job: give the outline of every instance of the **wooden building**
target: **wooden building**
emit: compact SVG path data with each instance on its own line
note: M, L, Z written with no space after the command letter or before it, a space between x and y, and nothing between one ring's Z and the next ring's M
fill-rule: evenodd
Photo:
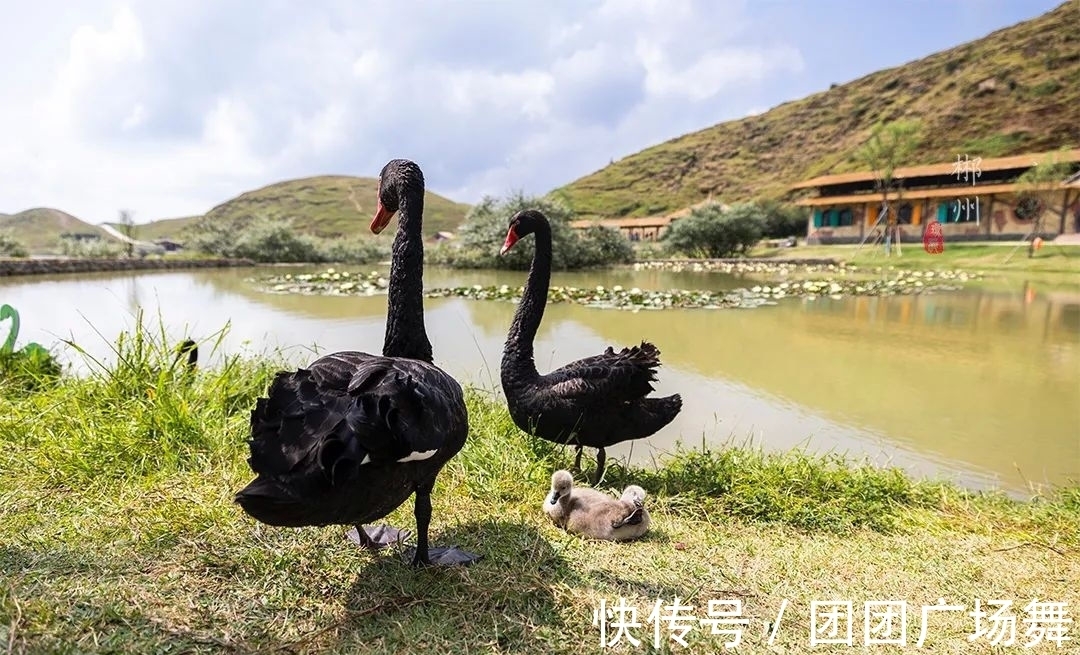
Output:
M582 230L594 225L598 225L620 230L631 241L657 241L673 222L688 215L697 207L713 202L712 198L685 208L660 216L596 220L577 220L570 223L571 228Z
M947 241L1020 239L1031 231L1035 217L1030 202L1022 202L1015 179L1051 153L1033 153L1009 157L981 159L964 156L955 162L895 169L894 177L901 189L888 194L892 216L903 241L920 241L926 224L936 218ZM884 231L888 221L879 218L883 195L875 189L875 173L868 171L822 176L792 185L792 191L811 191L811 195L795 202L810 209L807 228L807 243L855 243L876 238L875 231ZM1080 149L1065 151L1058 159L1069 164L1071 173L1059 183L1056 189L1040 194L1051 199L1043 211L1039 236L1048 240L1062 234L1080 234L1080 176L1075 174L1080 165Z

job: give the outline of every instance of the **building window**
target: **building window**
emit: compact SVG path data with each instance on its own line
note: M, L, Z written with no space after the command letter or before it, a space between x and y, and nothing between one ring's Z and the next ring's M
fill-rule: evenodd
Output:
M854 212L849 208L838 211L837 222L837 226L850 226L854 225Z
M913 208L910 203L905 203L898 208L897 217L898 224L904 224L908 225L912 224Z

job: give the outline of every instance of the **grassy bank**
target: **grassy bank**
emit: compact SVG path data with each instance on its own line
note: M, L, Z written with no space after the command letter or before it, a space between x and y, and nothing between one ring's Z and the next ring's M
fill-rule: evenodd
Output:
M1031 598L1080 604L1080 488L1020 504L997 495L969 495L947 485L914 482L901 473L799 454L766 455L750 449L681 453L660 470L627 470L613 463L605 487L618 488L631 480L647 488L654 527L644 540L627 544L594 543L569 536L548 524L540 509L553 468L567 465L572 454L522 436L495 397L481 390L469 389L471 436L463 452L445 468L434 494L433 543L461 545L486 557L472 568L448 571L413 571L391 553L367 554L349 544L342 528L279 529L258 525L231 503L231 495L252 477L245 462L248 411L282 360L229 358L218 369L201 371L189 383L168 367L173 355L137 336L119 343L116 364L32 393L5 385L0 391L0 642L14 652L224 653L245 652L601 652L591 613L604 600L609 607L622 598L638 609L640 647L613 647L610 652L647 652L653 634L647 617L656 599L693 605L692 617L705 618L708 600L741 600L750 623L736 652L769 652L765 625L788 603L775 638L775 652L809 653L810 601L848 598L855 604L854 643L861 646L863 601L907 600L909 645L918 638L920 606L944 599L972 610L975 600L1011 599L1019 616ZM968 642L973 619L955 612L932 614L924 652L987 653L986 641ZM697 624L686 636L690 650L670 641L672 652L722 651L722 641ZM414 528L410 505L387 518L393 525ZM812 652L851 652L847 646L817 646ZM1026 627L1019 619L1016 652L1021 652Z
M1033 258L1028 258L1026 244L1010 256L1016 245L1012 243L999 245L947 243L944 252L936 255L927 254L921 245L904 243L902 247L902 256L885 256L883 246L859 248L855 245L801 246L794 248L757 248L750 255L758 257L777 257L786 259L809 258L830 258L863 267L893 266L899 269L917 270L954 269L1025 273L1065 274L1072 275L1080 274L1080 246L1057 246L1046 242Z

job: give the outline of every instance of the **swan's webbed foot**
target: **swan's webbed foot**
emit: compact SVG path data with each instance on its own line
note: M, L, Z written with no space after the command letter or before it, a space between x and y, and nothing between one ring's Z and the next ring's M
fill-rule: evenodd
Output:
M388 525L374 526L361 526L357 525L347 532L347 537L352 541L362 547L372 551L377 551L387 546L404 542L409 535L408 531L398 529Z
M407 557L411 556L411 566L431 566L448 567L460 565L468 565L481 560L484 556L471 553L454 546L452 547L435 547L428 549L426 557L422 557L420 551L411 547L406 552Z

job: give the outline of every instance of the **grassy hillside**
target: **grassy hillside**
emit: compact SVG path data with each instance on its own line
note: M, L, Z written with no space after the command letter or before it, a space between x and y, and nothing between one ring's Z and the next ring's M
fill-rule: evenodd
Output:
M7 230L33 253L60 253L60 235L67 233L90 233L97 234L104 239L112 239L102 230L96 226L85 222L60 210L48 208L34 208L11 215L0 215L0 229Z
M923 141L910 165L949 162L960 152L983 157L1005 156L1080 144L1080 122L1076 121L1080 90L1080 2L1072 0L1045 15L993 33L986 37L896 68L884 70L773 109L764 114L725 123L660 144L630 156L557 190L585 218L644 216L671 212L712 196L726 202L783 195L790 184L822 174L846 172L862 168L851 156L876 122L908 118L921 118Z
M200 216L190 216L158 220L136 226L134 237L140 240L153 241L160 239L171 239L182 240L183 231L197 220ZM119 225L113 221L108 223L119 230Z
M344 176L320 176L281 182L245 193L210 210L206 216L211 219L230 220L261 216L276 218L291 218L299 231L326 237L348 234L369 234L366 228L375 211L378 179ZM461 224L469 207L428 191L425 197L424 228L427 235L446 230L453 231Z

